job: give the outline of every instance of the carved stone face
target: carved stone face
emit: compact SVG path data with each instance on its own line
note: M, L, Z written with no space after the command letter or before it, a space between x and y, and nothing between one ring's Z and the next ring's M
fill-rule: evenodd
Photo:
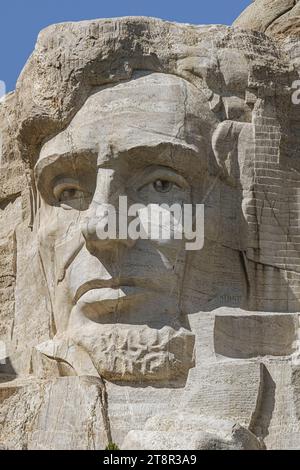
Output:
M181 240L163 240L99 239L97 235L98 224L106 224L105 209L109 203L118 210L119 196L127 196L129 206L134 203L150 204L199 203L208 195L213 201L219 197L215 192L215 178L209 175L210 143L215 121L203 96L193 85L180 78L163 74L137 75L132 81L100 89L90 96L65 130L43 145L36 168L37 187L42 197L39 220L39 242L41 259L45 270L53 309L57 334L66 336L89 354L98 372L107 379L133 381L158 381L182 379L193 365L194 335L189 325L188 314L204 309L214 295L214 276L220 269L212 253L220 228L217 222L220 208L215 202L208 203L205 248L198 252L187 252ZM228 271L239 264L233 255Z

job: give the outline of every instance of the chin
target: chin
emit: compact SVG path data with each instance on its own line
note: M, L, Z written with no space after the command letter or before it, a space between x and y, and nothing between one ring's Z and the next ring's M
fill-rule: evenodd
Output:
M194 365L194 354L195 336L189 331L184 328L175 330L167 325L160 330L143 326L113 324L115 325L91 325L69 332L70 337L80 347L87 351L96 369L101 377L111 382L138 383L154 384L168 382L181 383L185 381L189 371Z

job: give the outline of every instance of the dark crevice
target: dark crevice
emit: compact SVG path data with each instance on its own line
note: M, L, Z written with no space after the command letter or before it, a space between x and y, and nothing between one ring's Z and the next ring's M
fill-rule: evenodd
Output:
M110 420L109 416L108 407L108 399L106 387L104 380L102 378L87 376L82 378L90 385L95 385L97 389L99 400L100 398L101 412L103 421L107 439L107 444L109 445L113 443L112 437Z
M7 206L11 203L14 203L17 198L21 196L21 192L17 192L19 193L16 193L7 197L0 201L0 210L5 210Z
M257 402L257 406L250 423L249 430L258 437L259 440L263 443L265 438L269 435L269 429L272 418L275 405L275 395L276 385L271 376L268 370L264 364L261 364L261 382L259 394Z

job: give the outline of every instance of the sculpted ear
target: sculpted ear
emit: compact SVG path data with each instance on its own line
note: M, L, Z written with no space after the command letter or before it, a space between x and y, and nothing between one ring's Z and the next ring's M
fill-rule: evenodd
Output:
M241 167L243 167L246 159L246 152L252 148L253 134L253 128L252 124L228 120L219 124L214 133L212 139L212 146L214 154L222 175L228 183L235 186L241 182Z

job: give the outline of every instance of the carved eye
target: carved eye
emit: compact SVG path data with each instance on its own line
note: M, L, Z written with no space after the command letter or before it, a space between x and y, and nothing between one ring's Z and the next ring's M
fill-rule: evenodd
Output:
M150 202L161 201L166 201L167 198L173 200L181 200L184 195L189 189L189 185L185 178L172 169L171 168L159 166L153 167L152 166L146 168L142 174L138 174L138 178L135 177L139 185L137 188L139 193L139 197ZM133 185L136 183L133 179Z
M157 192L166 193L172 190L174 183L170 181L166 180L158 179L153 183L153 187Z
M90 193L86 192L75 180L69 179L69 180L65 179L61 182L56 184L53 190L54 196L56 200L64 209L68 209L73 208L79 210L86 210L89 204L91 196Z
M85 195L83 191L79 190L76 188L69 188L62 191L61 191L58 197L59 202L65 202L67 201L79 199L84 197Z

